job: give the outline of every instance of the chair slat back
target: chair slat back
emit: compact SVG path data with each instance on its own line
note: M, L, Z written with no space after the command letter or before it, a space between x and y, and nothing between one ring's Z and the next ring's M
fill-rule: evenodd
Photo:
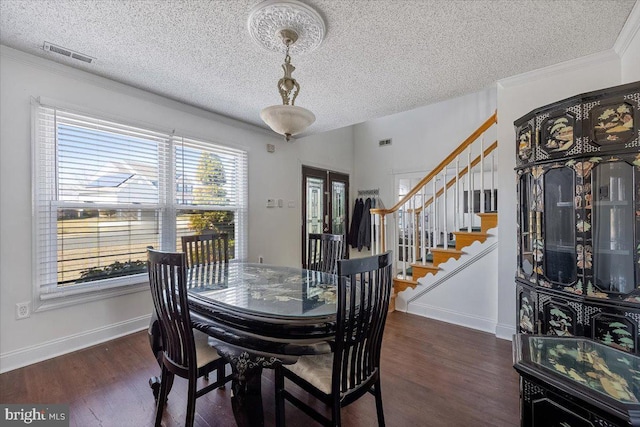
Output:
M342 235L328 234L318 234L313 233L309 234L306 269L336 274L337 272L337 261L344 258L344 239Z
M193 266L218 263L228 264L229 260L229 246L227 233L209 233L207 234L184 236L181 237L182 245L182 250L186 253L187 267L189 268Z
M182 370L184 374L190 369L197 369L196 354L191 322L188 308L186 284L186 258L184 253L175 253L156 251L148 248L148 259L147 264L151 291L162 334L163 344L164 362L172 365L174 369Z
M368 379L379 369L383 330L385 325L392 288L392 274L391 251L386 253L369 257L338 261L338 270L339 280L337 294L337 326L332 384L332 392L337 393L345 393L357 387Z

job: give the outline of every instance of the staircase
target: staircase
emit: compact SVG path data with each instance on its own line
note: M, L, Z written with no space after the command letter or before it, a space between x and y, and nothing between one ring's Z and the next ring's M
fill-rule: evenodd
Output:
M485 136L495 132L497 121L496 112L479 127L390 209L371 209L375 233L373 253L379 253L391 248L394 252L395 262L394 294L391 301L391 309L395 309L395 297L398 293L417 286L418 280L430 274L437 276L443 264L452 259L473 262L464 250L476 242L484 243L490 235L489 230L497 226L497 204L494 177L497 170L495 155L498 141L485 145Z
M464 259L465 253L463 249L471 245L477 241L481 243L485 242L489 236L488 230L497 227L497 212L489 212L481 214L476 214L480 217L481 225L477 231L463 231L453 232L455 239L453 247L447 248L439 247L431 249L432 257L427 256L425 263L419 262L410 264L411 279L396 277L394 280L394 290L396 293L401 292L409 288L416 288L419 279L430 274L436 275L441 269L440 265L445 263L451 259Z

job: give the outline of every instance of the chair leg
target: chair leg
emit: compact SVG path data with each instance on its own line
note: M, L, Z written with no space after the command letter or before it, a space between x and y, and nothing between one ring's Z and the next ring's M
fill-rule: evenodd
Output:
M197 378L192 378L194 379L189 379L188 389L187 406L186 416L185 427L192 427L194 423L195 413L196 396L197 386Z
M375 387L374 393L375 397L377 414L378 422L379 427L384 427L385 425L384 415L383 408L381 392L381 382L379 377L378 379L374 387Z
M217 371L217 382L219 385L218 389L224 389L225 387L224 379L226 375L226 364L223 360L218 366Z
M168 393L169 385L172 381L173 374L171 373L163 365L161 375L159 396L158 396L156 408L156 415L155 426L160 427L163 415L164 408Z
M160 387L161 383L161 381L160 377L154 376L149 379L149 385L152 390L153 395L155 400L157 401L159 394Z
M285 402L283 394L284 386L284 376L282 373L282 368L278 366L275 370L275 401L276 409L275 407L276 417L276 427L285 427Z
M341 425L341 407L339 401L337 402L334 401L331 408L331 425L336 427L340 427Z

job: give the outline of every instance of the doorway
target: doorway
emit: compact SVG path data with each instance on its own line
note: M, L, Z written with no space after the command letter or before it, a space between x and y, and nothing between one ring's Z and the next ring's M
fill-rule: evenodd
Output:
M345 257L348 253L346 241L348 232L349 216L348 202L349 198L349 175L329 170L315 168L302 165L302 236L301 240L302 248L302 266L306 269L306 263L308 243L308 235L314 233L342 234L345 241Z

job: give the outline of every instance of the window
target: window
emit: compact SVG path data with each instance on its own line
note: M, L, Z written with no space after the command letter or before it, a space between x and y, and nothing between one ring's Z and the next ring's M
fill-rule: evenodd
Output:
M165 250L180 250L180 236L210 230L229 233L231 245L230 254L236 258L245 258L247 189L247 156L245 151L91 117L37 104L34 113L34 271L39 307L46 306L45 301L61 296L65 297L90 293L95 297L101 297L96 291L115 293L146 281L146 247L151 246Z
M246 165L246 154L239 155L238 150L218 146L213 151L210 144L186 138L173 137L174 148L176 187L175 203L176 211L176 247L181 248L180 237L186 235L208 230L229 233L229 256L240 258L241 249L245 245L238 246L238 239L244 236L243 230L237 226L244 223L244 210L236 207L246 205L247 184Z

